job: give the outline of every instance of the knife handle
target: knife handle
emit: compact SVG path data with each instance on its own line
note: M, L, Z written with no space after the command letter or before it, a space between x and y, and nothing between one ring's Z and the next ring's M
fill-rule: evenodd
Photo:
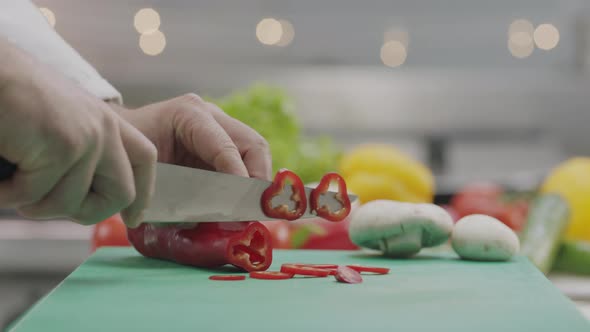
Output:
M0 156L0 181L3 181L11 178L14 174L16 172L17 166Z

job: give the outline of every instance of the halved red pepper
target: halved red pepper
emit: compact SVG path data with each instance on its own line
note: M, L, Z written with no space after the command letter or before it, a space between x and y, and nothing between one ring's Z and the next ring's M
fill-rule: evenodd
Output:
M330 221L335 221L335 222L344 220L349 214L351 210L351 203L349 198L345 181L338 173L327 173L322 178L318 186L310 193L310 204L311 212L318 215L320 217ZM338 191L335 195L335 199L341 204L341 209L332 212L327 205L320 205L320 198L322 194L328 192L330 185L334 180L338 186Z
M208 222L197 224L189 229L184 225L157 226L152 224L145 223L134 229L128 229L128 238L138 252L147 257L168 260L187 265L206 268L211 268L230 264L246 271L259 271L268 269L272 262L272 249L270 232L259 222Z
M276 174L273 182L263 193L261 197L261 203L262 209L266 216L272 218L288 220L294 220L299 218L304 214L307 209L307 199L304 186L301 180L296 174L289 170L285 169L281 169ZM295 204L294 209L290 209L287 204L283 204L273 207L272 199L282 193L289 179L291 182L292 193L290 198Z

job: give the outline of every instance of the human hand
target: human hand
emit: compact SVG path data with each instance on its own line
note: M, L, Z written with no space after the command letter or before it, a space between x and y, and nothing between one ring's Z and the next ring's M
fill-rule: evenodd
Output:
M243 123L229 116L215 105L204 101L198 96L194 94L187 94L173 99L149 105L133 110L119 109L119 113L154 143L158 150L158 161L184 166L270 180L272 169L271 155L266 140L254 130Z
M0 38L0 155L18 166L16 173L8 180L0 182L0 208L16 208L23 216L35 219L69 218L82 224L93 224L109 217L120 211L126 223L133 228L141 219L141 214L153 192L157 152L153 144L135 128L125 121L104 102L90 95L77 86Z

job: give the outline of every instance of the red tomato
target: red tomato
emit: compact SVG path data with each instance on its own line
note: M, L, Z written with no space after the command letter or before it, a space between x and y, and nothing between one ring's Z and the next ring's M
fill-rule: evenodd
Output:
M465 186L452 197L451 202L451 207L457 214L458 218L473 214L483 214L491 216L496 216L502 211L502 205L500 202L500 198L503 192L502 187L492 183L474 183Z
M117 214L95 225L92 236L91 251L92 252L101 247L106 246L130 246L130 243L127 238L127 230L119 214Z
M306 236L306 239L300 242L296 249L303 249L330 250L358 250L359 247L352 243L349 237L348 229L350 221L349 216L340 222L332 222L319 218L300 220L292 222L293 231L292 232L294 238L297 234Z
M274 249L291 249L291 239L292 231L290 223L286 221L266 221L262 222L271 234L272 240L272 245Z
M473 214L484 214L498 219L515 231L520 231L526 222L528 211L528 202L523 200L512 202L506 202L502 200L502 196L505 192L501 186L491 183L474 183L464 187L451 199L451 207L457 214L458 218Z
M442 205L440 206L448 212L454 222L457 222L460 218L460 217L455 208L449 205Z
M528 211L525 206L524 208L521 203L515 203L510 205L505 205L501 212L495 217L500 220L513 230L518 231L523 229L526 223Z

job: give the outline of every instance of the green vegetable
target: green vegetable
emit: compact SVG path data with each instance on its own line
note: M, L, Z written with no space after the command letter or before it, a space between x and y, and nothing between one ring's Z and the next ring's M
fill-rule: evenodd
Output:
M527 219L526 225L521 234L521 254L527 256L532 263L543 273L547 274L551 269L559 248L560 242L569 223L569 207L566 201L560 196L556 194L544 194L535 198L531 205Z
M561 247L552 270L581 275L590 275L590 242L580 241L564 241L561 246Z
M262 84L255 84L247 89L234 92L228 96L213 101L229 115L250 126L263 136L269 143L273 161L273 172L281 168L288 168L300 176L304 183L319 181L323 174L336 170L341 153L327 137L312 138L302 137L300 125L293 112L294 108L293 102L281 89Z

